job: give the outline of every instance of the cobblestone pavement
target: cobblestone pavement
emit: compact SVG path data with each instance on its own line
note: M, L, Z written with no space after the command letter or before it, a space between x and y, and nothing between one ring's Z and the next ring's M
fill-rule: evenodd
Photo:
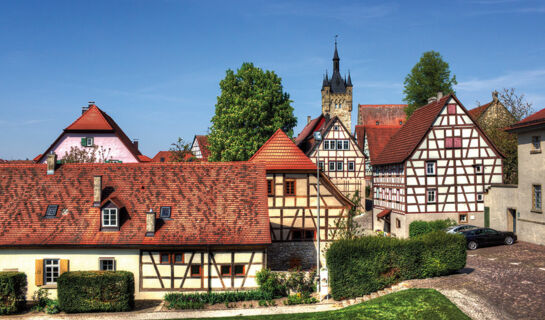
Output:
M470 316L475 319L545 319L545 246L541 246L523 242L518 242L511 246L498 246L482 248L468 252L466 268L462 270L460 274L445 277L408 281L409 286L423 288L434 288L442 292L450 298L454 298L457 305ZM480 307L493 309L486 312L482 310L474 310ZM467 296L467 306L463 305L464 301L463 296Z

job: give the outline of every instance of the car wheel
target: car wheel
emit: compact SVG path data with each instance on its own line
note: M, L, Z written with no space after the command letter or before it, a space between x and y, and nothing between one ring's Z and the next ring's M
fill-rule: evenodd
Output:
M507 236L504 241L505 244L508 245L512 245L514 242L513 238L511 236Z
M467 245L468 249L473 250L477 249L478 246L477 242L473 241L469 241Z

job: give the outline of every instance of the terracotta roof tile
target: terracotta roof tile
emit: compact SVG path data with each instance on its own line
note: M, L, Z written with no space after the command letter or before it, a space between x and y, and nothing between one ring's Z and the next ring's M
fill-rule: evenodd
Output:
M536 125L541 125L545 123L545 108L529 116L514 124L507 128L507 131L515 131L518 129L530 127Z
M265 179L265 168L262 164L246 162L231 163L141 163L119 164L65 164L58 167L53 175L46 175L46 165L38 164L23 165L0 164L0 246L41 246L45 245L74 246L82 245L95 246L151 246L267 244L271 242L270 235ZM93 176L102 176L103 203L111 200L124 206L121 211L121 225L119 231L100 231L100 209L93 207ZM161 206L172 206L172 220L158 222L155 236L145 238L146 214L151 207L158 215ZM43 218L48 205L59 205L56 218Z
M486 110L492 103L493 102L490 102L486 104L472 109L468 111L469 115L475 120L477 120Z
M208 159L210 155L210 151L208 147L209 147L208 136L206 135L196 135L196 138L198 142L202 157L203 157L203 161L208 161Z
M358 144L363 151L364 147L365 137L367 137L368 146L369 150L369 157L373 159L377 158L393 135L400 130L401 126L383 126L381 125L377 126L372 124L370 125L360 125L356 126L356 133L358 137Z
M172 151L160 151L149 161L154 162L173 162L172 158ZM187 151L184 158L185 160L189 160L195 156L190 152L192 151ZM198 158L193 160L198 161Z
M278 129L252 157L249 161L254 162L261 162L265 164L267 170L317 170L316 166L294 143L281 129Z
M404 110L407 105L405 104L358 104L358 124L363 125L376 125L377 120L379 123L379 125L385 125L389 126L400 125L399 122L405 123L406 119L406 114Z

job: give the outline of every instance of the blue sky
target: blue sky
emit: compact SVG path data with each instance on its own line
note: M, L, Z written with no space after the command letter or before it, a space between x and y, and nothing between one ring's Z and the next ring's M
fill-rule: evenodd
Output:
M282 78L285 91L289 92L299 123L295 131L300 132L308 115L316 116L320 113L321 83L325 69L331 70L334 34L338 34L342 73L351 72L354 88L354 126L358 104L401 103L404 78L424 51L435 50L441 53L458 79L457 94L467 108L490 101L491 90L514 87L539 109L545 107L545 2L534 0L374 1L174 1L4 1L0 2L0 124L3 129L0 138L0 159L29 159L44 151L65 128L80 115L82 106L91 100L113 117L130 137L140 139L140 150L151 158L158 150L166 150L179 136L191 142L194 134L206 134L219 92L219 82L225 75L225 69L237 69L244 62L251 62L264 69L273 70Z

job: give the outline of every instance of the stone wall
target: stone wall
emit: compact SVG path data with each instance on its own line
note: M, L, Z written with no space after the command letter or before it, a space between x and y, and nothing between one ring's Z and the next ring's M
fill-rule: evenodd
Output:
M341 121L346 128L351 132L352 129L351 124L352 102L352 87L347 87L345 93L333 93L329 91L329 87L327 87L322 90L322 113L330 116L331 117L337 116ZM335 108L336 103L342 106L339 108Z
M316 243L311 241L301 241L297 242L293 241L287 241L285 242L273 242L272 245L268 248L267 255L267 267L272 270L283 271L299 266L304 270L307 270L316 267ZM322 256L322 264L325 265L325 260ZM321 247L326 243L322 242Z

